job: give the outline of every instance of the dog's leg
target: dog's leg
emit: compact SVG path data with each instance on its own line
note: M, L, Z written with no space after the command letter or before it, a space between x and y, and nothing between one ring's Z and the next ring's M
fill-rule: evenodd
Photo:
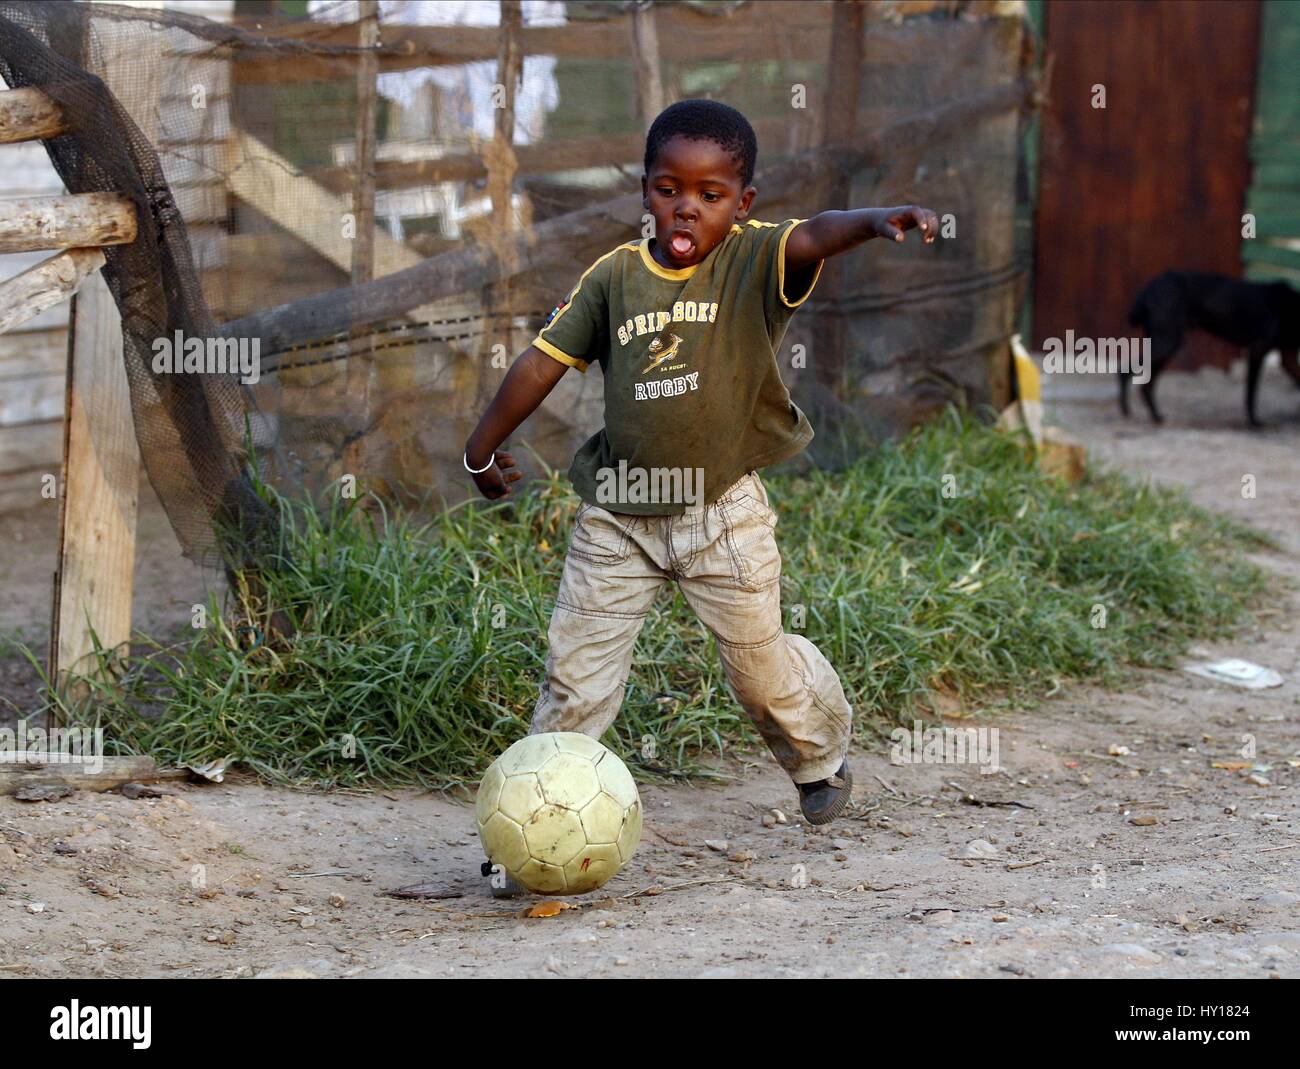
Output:
M1246 392L1246 407L1249 425L1256 428L1263 426L1256 414L1256 396L1261 370L1270 347L1268 343L1258 343L1250 349L1248 356L1248 362Z
M1163 419L1156 405L1154 391L1157 378L1164 368L1173 358L1183 343L1183 332L1175 330L1167 332L1157 331L1151 338L1151 357L1148 381L1141 385L1142 397L1155 423L1162 423Z
M1118 372L1119 382L1119 402L1122 415L1126 418L1130 417L1129 396L1130 373L1122 371Z
M1300 347L1281 348L1281 367L1299 388L1300 386L1300 364L1296 360L1300 354Z

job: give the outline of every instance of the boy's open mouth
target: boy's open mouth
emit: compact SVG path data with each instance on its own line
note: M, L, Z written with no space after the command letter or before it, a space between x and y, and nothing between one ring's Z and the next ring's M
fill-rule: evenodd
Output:
M669 246L673 254L679 258L686 258L696 250L696 244L692 235L688 231L676 230L670 235Z

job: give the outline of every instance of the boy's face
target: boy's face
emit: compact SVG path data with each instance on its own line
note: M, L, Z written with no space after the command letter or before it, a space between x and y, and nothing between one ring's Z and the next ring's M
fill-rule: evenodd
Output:
M754 186L743 187L737 164L715 141L689 139L679 135L664 143L648 175L643 176L643 205L655 218L655 237L651 250L655 259L674 270L698 264L724 239L733 223L744 221L757 190Z

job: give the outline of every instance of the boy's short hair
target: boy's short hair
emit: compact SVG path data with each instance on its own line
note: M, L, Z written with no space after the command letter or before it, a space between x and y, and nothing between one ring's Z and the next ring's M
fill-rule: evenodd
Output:
M750 123L740 111L718 101L699 98L693 98L676 102L663 110L653 122L647 135L644 165L647 176L662 147L674 136L683 136L692 140L709 140L715 142L735 161L742 176L742 189L751 185L754 174L757 150L756 136Z

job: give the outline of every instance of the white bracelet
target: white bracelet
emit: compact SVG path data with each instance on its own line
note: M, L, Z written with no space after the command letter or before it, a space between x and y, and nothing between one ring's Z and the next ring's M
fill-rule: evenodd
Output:
M469 467L467 459L467 450L463 452L463 464L466 470L473 474L477 474L487 471L495 462L495 450L488 462L483 468L477 469L473 469Z

